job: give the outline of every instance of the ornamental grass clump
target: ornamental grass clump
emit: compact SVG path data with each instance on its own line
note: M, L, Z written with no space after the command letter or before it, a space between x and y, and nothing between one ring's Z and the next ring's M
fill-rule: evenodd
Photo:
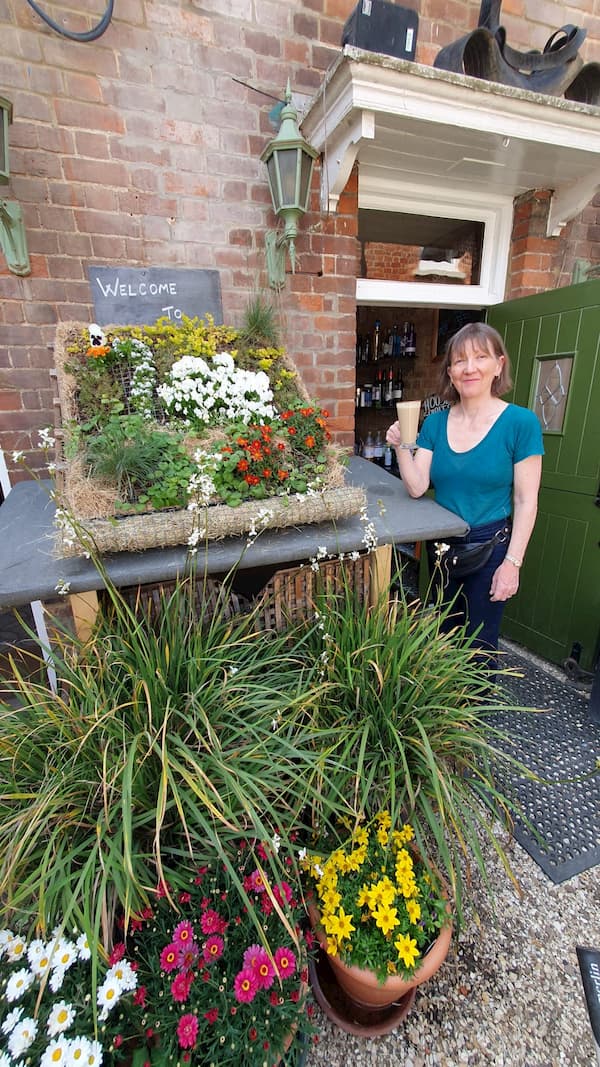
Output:
M273 845L242 841L232 858L231 872L219 860L201 866L190 878L188 888L178 893L161 884L148 907L131 921L126 949L135 961L139 984L131 1019L132 1028L146 1035L147 1044L161 1062L188 1063L202 1067L235 1063L239 1067L274 1067L290 1043L311 1031L312 1006L306 1002L308 986L308 951L301 926L303 911L296 891L291 859L281 867L288 873L276 880L269 876L266 861ZM260 918L259 930L249 918L248 907L255 909Z
M301 862L309 884L314 887L320 923L327 937L327 952L349 965L372 971L381 984L392 975L409 980L419 967L427 950L436 939L441 928L449 923L448 902L440 883L425 866L417 852L411 846L415 833L409 823L394 829L389 812L382 811L369 824L357 827L346 841L325 857L321 851L308 853Z

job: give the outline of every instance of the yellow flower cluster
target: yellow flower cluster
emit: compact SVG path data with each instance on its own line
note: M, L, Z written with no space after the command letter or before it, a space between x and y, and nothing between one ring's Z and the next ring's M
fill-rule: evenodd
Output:
M392 830L389 812L380 812L370 831L361 827L353 833L347 850L337 849L325 860L315 855L307 857L305 867L316 882L322 926L327 934L328 954L335 955L352 952L352 935L358 929L354 923L366 924L373 922L389 944L390 954L387 963L389 973L396 973L400 960L405 969L412 969L420 955L416 939L410 936L410 926L418 923L421 916L420 891L416 881L413 856L405 846L414 836L412 827L406 823L401 830Z

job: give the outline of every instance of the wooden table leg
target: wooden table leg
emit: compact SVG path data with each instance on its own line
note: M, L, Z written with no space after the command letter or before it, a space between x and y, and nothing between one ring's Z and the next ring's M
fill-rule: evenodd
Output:
M382 595L389 590L391 578L392 545L385 545L377 548L370 556L371 565L370 578L370 591L369 602L371 606L374 606Z
M80 640L85 641L89 638L94 627L99 608L98 596L95 590L69 595L69 600L74 622L76 633Z

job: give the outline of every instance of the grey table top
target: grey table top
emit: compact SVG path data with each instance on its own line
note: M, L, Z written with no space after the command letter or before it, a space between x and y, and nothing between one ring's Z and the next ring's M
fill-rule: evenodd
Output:
M0 607L17 606L33 601L55 599L57 582L69 582L71 594L103 588L104 582L93 561L80 557L56 558L54 543L54 504L49 495L50 482L25 481L16 484L0 508ZM197 554L198 564L205 567L208 574L227 574L235 565L242 569L287 565L311 559L322 546L331 555L364 549L365 522L357 515L342 520L262 532L248 549L245 537L232 537L212 542ZM351 457L346 474L347 484L365 487L368 519L373 524L379 546L462 535L469 529L464 521L426 497L411 499L401 481L372 463L359 457ZM110 578L118 587L171 580L186 570L189 560L187 546L106 555L102 561Z

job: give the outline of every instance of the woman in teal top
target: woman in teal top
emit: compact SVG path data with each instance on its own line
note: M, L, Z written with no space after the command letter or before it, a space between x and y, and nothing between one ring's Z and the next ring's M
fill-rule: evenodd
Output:
M432 483L437 501L469 523L470 530L466 537L453 539L454 543L482 543L506 528L488 563L459 582L448 578L444 591L445 600L457 600L451 623L466 621L468 633L475 634L474 643L488 650L497 650L501 618L506 601L518 591L520 569L535 522L543 451L540 422L532 411L504 402L500 397L511 388L509 358L499 333L484 323L471 323L462 328L449 342L443 366L442 397L452 403L448 410L434 412L426 419L416 442L402 441L398 422L389 428L385 439L395 447L401 476L411 497L421 497Z

